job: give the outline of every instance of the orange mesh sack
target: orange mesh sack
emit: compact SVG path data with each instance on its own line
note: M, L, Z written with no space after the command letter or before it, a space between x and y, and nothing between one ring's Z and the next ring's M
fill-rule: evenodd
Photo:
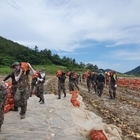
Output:
M11 93L11 89L12 83L10 82L5 82L7 86L8 90L8 92L5 103L4 109L4 113L10 112L9 111L14 109L14 101L13 97Z
M29 66L27 62L21 62L21 68L23 72L29 71Z
M102 130L96 130L92 129L90 132L90 139L93 140L107 140L106 136L105 135Z
M36 78L40 76L40 72L38 71L36 71L35 74L32 75L32 78Z
M62 75L62 70L58 70L56 73L56 76L59 77Z

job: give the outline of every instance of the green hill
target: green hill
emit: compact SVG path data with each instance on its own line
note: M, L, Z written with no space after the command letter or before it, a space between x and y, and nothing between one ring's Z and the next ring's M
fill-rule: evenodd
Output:
M0 36L0 64L1 68L5 66L7 66L9 67L12 63L16 61L21 62L28 62L32 65L53 65L53 68L56 64L56 66L61 67L61 66L67 70L83 71L87 69L93 70L97 69L96 70L99 68L95 65L95 66L92 64L87 64L87 65L81 62L78 64L75 59L70 58L66 56L65 56L62 58L60 58L58 54L52 54L51 50L46 49L42 50L38 50L38 47L36 46L35 45L34 49L30 49L30 48L23 45L19 44L16 42L12 41Z
M125 72L125 74L132 75L140 75L140 66L137 67L127 72Z

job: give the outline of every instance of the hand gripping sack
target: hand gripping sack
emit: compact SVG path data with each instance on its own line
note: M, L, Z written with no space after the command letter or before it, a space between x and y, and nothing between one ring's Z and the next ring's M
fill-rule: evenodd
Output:
M21 62L21 68L24 73L29 72L29 66L27 62Z

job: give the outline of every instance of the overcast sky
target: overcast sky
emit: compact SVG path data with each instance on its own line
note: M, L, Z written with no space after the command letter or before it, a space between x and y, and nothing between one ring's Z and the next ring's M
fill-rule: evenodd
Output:
M86 64L89 63L95 64L100 68L104 69L109 68L113 69L117 71L124 72L128 71L140 65L140 0L0 0L0 36L29 47L33 49L36 44L40 50L49 49L54 53L58 53L60 57L66 56L71 58L75 58L78 63L83 62Z

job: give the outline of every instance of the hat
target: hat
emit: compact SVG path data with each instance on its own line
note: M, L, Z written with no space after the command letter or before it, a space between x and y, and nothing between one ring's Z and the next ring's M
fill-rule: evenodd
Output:
M11 69L12 68L15 66L19 66L21 64L19 62L15 62L11 65Z

